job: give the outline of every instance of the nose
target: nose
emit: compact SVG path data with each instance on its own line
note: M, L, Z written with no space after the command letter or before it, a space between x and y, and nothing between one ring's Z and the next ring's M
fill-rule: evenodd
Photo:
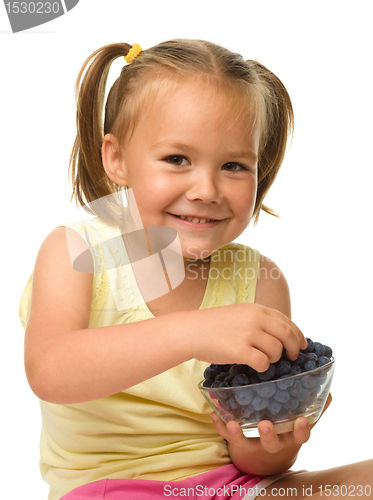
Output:
M192 183L186 193L186 198L191 201L200 201L204 203L221 203L223 198L219 184L217 180L212 173L205 172L203 175L200 174L194 178Z

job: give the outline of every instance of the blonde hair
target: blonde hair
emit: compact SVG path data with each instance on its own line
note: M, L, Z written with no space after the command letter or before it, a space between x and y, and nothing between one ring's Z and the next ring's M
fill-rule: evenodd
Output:
M125 65L110 91L106 103L104 125L102 121L107 78L111 65L115 59L126 56L132 46L125 43L111 44L98 49L84 63L76 81L77 119L77 133L71 156L69 170L73 189L72 198L88 212L93 213L85 204L119 192L121 188L112 182L106 174L102 163L101 150L104 134L113 133L122 145L129 139L137 124L142 107L168 86L177 86L185 76L191 76L216 85L222 90L228 92L237 110L237 119L250 116L260 120L261 128L258 161L258 186L256 203L253 214L254 224L258 221L260 209L277 217L275 212L262 203L276 177L284 158L288 140L292 133L294 120L291 101L287 91L279 78L258 62L251 60L244 60L242 56L213 43L201 40L177 39L161 43L141 52L131 64Z

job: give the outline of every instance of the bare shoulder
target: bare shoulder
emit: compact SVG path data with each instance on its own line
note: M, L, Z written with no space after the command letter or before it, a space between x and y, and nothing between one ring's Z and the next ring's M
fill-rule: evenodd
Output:
M93 262L87 243L77 232L67 227L57 227L44 240L39 250L34 267L30 313L29 321L34 319L34 313L38 313L38 322L42 321L40 314L47 318L51 316L59 316L67 313L71 317L79 316L82 312L82 307L84 303L85 317L89 308L92 290ZM80 264L77 269L76 263L83 254L85 266ZM60 322L56 322L53 329L58 331ZM64 324L68 322L67 317L62 323ZM85 319L82 324L86 323Z
M260 265L256 290L255 302L262 305L278 310L290 318L291 318L291 313L290 290L286 278L278 266L271 260L262 255L260 257Z

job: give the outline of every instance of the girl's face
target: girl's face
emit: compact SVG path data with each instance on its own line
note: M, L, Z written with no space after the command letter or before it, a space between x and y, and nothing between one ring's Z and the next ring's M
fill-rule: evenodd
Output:
M142 221L144 226L170 226L178 232L184 259L201 259L210 256L213 251L235 240L249 224L254 210L257 188L257 158L259 142L259 126L254 127L248 134L247 121L238 121L231 112L227 95L210 86L190 82L182 85L170 95L157 99L142 112L139 123L123 153L121 164L127 186L132 188Z

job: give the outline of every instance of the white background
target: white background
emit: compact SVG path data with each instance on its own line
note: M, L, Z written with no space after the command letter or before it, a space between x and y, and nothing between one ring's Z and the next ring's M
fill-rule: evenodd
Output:
M295 112L296 127L292 145L278 178L266 200L266 204L278 211L281 219L262 214L257 227L249 229L237 240L258 249L281 267L290 285L294 320L309 337L332 346L337 358L332 405L315 428L310 441L302 448L295 469L321 469L370 458L372 454L371 412L372 320L372 218L371 202L373 177L372 168L372 9L370 0L353 2L294 0L216 2L210 0L181 2L160 0L139 3L120 0L81 0L77 7L61 18L23 33L12 34L4 7L0 4L1 102L0 139L1 143L2 273L2 327L3 343L1 369L2 390L3 478L19 486L13 497L46 499L48 488L41 478L38 468L41 419L38 400L28 386L23 367L23 330L18 319L18 303L41 243L47 234L60 223L81 218L80 214L69 201L70 187L67 181L67 168L75 130L74 83L81 65L92 52L103 45L114 42L140 43L144 49L170 38L202 38L223 45L247 58L259 60L279 76L291 95ZM119 75L122 61L113 66L110 82Z

